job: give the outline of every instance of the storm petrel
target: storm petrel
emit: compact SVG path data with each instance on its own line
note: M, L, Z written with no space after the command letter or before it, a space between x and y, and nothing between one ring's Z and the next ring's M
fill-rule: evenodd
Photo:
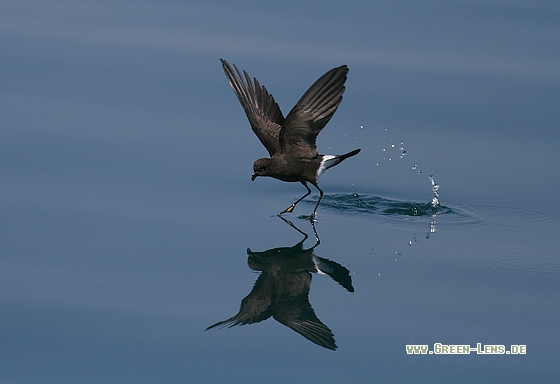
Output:
M348 67L344 65L328 71L309 88L285 118L273 97L264 86L261 86L256 78L251 79L245 70L242 75L235 65L231 66L227 61L221 59L222 65L228 80L243 108L254 132L268 151L270 158L262 158L255 161L253 167L252 180L259 176L267 176L288 182L299 182L308 190L304 195L279 214L291 213L297 204L311 193L308 182L316 187L320 195L310 218L313 218L324 193L318 185L318 178L325 170L338 164L347 158L359 154L360 148L342 155L320 155L317 150L316 137L329 121L341 102L348 71Z

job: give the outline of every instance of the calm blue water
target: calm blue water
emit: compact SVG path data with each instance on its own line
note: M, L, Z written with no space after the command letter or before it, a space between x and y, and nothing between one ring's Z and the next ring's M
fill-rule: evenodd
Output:
M1 383L273 382L435 382L464 381L555 382L559 376L560 261L559 134L560 70L560 6L554 2L464 4L428 2L422 5L358 2L340 9L340 3L195 3L183 6L168 2L13 2L6 3L0 17L0 267L0 379ZM240 66L269 88L286 115L308 86L331 67L348 63L350 71L343 103L317 142L322 153L337 154L361 147L362 153L323 174L320 185L326 192L315 224L319 245L309 221L301 218L312 211L317 194L299 204L289 218L296 229L275 216L305 192L303 186L270 179L250 180L252 161L267 154L253 133L220 67L220 56ZM255 324L204 331L207 327L236 315L249 292L273 299L279 308L303 308L331 331L336 352L316 344L273 318ZM431 350L435 344L527 346L524 355L406 355L406 345L428 345ZM299 295L298 306L277 300L290 288ZM438 184L440 206L430 206L434 193L429 176Z

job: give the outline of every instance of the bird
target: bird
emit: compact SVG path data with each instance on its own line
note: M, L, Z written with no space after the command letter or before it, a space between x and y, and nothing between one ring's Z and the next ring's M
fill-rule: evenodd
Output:
M220 59L226 76L245 112L253 131L269 153L270 158L260 158L253 163L252 181L259 177L271 177L286 182L299 182L307 189L306 193L287 208L278 214L292 213L297 204L312 193L307 183L314 186L319 192L319 197L309 219L315 218L318 207L324 193L317 181L324 171L359 153L361 149L356 149L342 155L323 155L318 153L316 138L332 117L341 102L349 69L346 64L332 69L319 78L304 94L285 118L273 96L255 78L251 79L247 72L243 70L243 76L235 65L230 65L225 59Z
M301 241L292 247L281 247L259 252L254 252L247 248L248 265L252 270L261 272L249 294L242 300L238 313L232 317L209 326L206 330L221 327L231 327L257 323L272 318L295 331L314 343L330 350L337 350L333 332L317 316L309 301L309 297L312 280L312 273L316 273L329 276L349 292L354 292L351 275L348 269L334 261L317 256L314 251L320 242L305 250L303 246L307 234Z

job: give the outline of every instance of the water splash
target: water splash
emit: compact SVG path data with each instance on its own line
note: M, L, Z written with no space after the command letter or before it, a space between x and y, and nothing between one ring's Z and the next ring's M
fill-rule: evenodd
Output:
M435 207L439 206L440 205L439 198L439 191L438 193L439 188L439 184L436 183L432 174L431 176L430 174L429 179L434 196L431 202L431 205Z
M344 194L324 195L321 201L321 207L331 210L347 213L357 214L362 213L377 214L399 218L422 216L432 216L436 214L447 213L452 213L451 209L440 204L433 206L432 202L422 203L410 202L383 198L378 196L364 195L354 194ZM308 202L316 203L316 198L311 198Z
M391 138L387 138L384 140L385 145L381 147L379 152L377 156L379 160L375 162L375 170L379 167L381 161L385 161L393 163L397 158L397 156L402 160L407 153L406 149L405 151L404 141L400 140L397 145ZM388 128L384 128L384 132L388 132ZM395 165L392 165L392 168L395 168Z
M407 152L404 148L404 142L402 141L400 141L400 152L401 150L400 158L402 159L405 155Z

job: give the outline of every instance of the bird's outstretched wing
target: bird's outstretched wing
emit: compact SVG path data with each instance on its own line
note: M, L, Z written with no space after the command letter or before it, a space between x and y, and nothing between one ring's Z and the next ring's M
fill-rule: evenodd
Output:
M260 85L256 78L251 79L247 72L243 71L243 77L235 65L231 66L227 61L221 59L222 65L229 82L242 106L246 114L251 125L252 129L266 149L271 157L275 154L281 151L279 140L279 135L284 118L278 105L272 96L268 92L265 87Z
M255 323L268 319L272 314L271 307L271 303L274 280L272 277L265 272L263 272L257 280L251 292L243 299L238 313L234 316L228 319L209 326L206 330L207 330L217 327L232 327L238 325L243 325Z
M284 324L314 343L328 349L336 350L337 348L332 331L317 318L310 305L308 309L309 314L305 314L303 318L293 319Z
M332 331L323 323L319 320L309 302L309 291L312 277L310 273L306 271L290 276L290 283L286 286L290 289L283 289L281 285L276 287L276 299L272 306L272 314L275 319L281 323L287 326L309 340L325 348L333 350L337 348Z
M306 92L290 112L285 119L280 132L280 145L284 153L293 152L297 157L306 158L312 158L317 156L316 137L329 121L337 109L342 99L342 95L345 90L344 84L346 80L348 71L348 67L344 65L329 71L316 81Z

